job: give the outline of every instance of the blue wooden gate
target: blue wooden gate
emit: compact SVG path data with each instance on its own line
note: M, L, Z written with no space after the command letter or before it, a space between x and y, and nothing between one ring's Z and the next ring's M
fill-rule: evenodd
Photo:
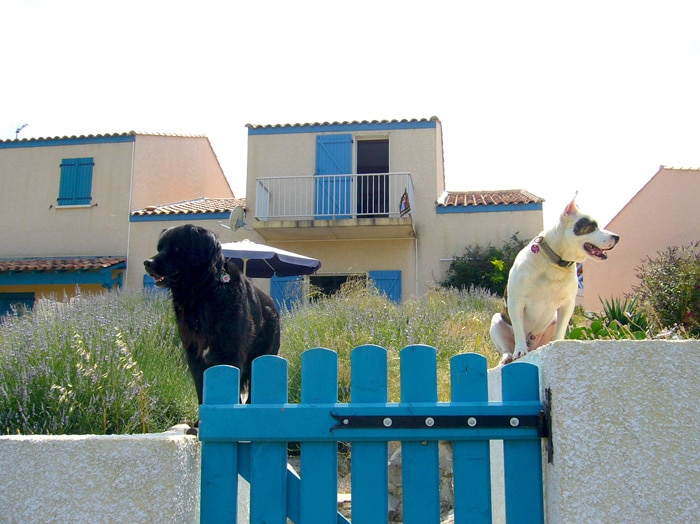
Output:
M544 431L544 411L539 396L538 368L528 363L513 363L504 368L502 374L503 402L488 402L487 360L479 354L461 354L450 359L451 402L438 402L436 349L422 345L407 346L400 352L401 400L396 404L387 402L387 350L370 344L353 349L351 356L351 403L338 403L338 358L335 352L320 347L302 353L301 403L288 403L287 390L288 368L286 359L269 355L254 360L251 405L238 405L239 369L223 365L211 368L205 373L204 400L200 410L199 437L202 443L201 523L237 522L238 473L250 482L250 523L286 523L288 518L296 523L311 524L348 523L337 511L337 442L351 442L352 521L359 524L388 522L388 496L387 441L402 442L403 523L408 524L439 524L440 512L438 442L442 440L453 442L454 523L491 523L490 440L503 440L506 518L508 523L544 522L541 438ZM287 442L301 443L301 477L287 467Z

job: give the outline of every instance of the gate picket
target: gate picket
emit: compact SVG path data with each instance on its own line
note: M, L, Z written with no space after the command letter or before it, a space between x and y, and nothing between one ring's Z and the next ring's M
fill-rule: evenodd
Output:
M454 501L455 524L474 523L490 523L492 519L490 469L490 448L489 441L456 441L452 443L453 451ZM488 402L487 359L481 355L473 353L454 356L450 362L451 384L451 402Z
M202 442L201 473L200 518L202 522L209 522L237 524L238 503L238 477L237 473L238 451L238 444L229 442ZM214 386L203 390L203 405L234 405L239 403L240 372L237 368L229 366L216 366L206 370L206 380Z
M379 524L388 522L388 452L386 440L376 442L351 442L352 518L357 523L370 522ZM353 406L365 403L386 403L388 399L387 368L387 353L385 349L375 345L366 345L356 348L351 355L351 400Z
M337 442L302 442L301 447L301 468L300 519L303 524L327 524L337 521ZM338 374L337 353L328 349L316 348L302 353L301 404L335 404L338 399Z
M439 485L440 479L438 441L418 441L402 442L402 458L403 506L404 524L438 524L440 520L440 508ZM413 345L403 349L400 355L401 385L401 403L437 403L437 377L436 352L433 347L422 345Z
M287 520L287 442L256 443L252 442L251 447L250 492L250 522L263 522L269 524L286 524ZM252 405L282 405L288 402L287 384L288 380L288 362L279 356L266 355L253 361L253 372L257 380L252 383Z
M538 524L544 522L544 513L542 491L542 449L540 440L506 440L503 442L506 521L510 524ZM532 364L521 363L505 366L502 371L502 398L504 402L513 401L539 400L539 369Z

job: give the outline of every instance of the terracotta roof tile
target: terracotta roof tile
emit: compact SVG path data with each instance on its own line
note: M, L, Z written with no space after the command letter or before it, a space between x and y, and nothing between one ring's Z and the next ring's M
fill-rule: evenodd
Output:
M429 118L424 118L380 120L363 120L343 121L303 123L273 124L262 125L246 124L246 128L258 129L281 128L290 128L299 127L318 126L341 125L366 124L386 124L409 123L421 122L440 121L437 117L434 116Z
M164 215L222 213L230 212L236 206L245 207L245 199L240 199L235 198L204 198L188 201L157 206L149 206L143 209L131 212L131 216L153 216Z
M106 256L102 257L68 257L34 258L10 259L0 259L0 272L57 271L80 271L99 270L126 263L126 257L113 257Z
M514 190L474 191L452 191L443 193L438 200L437 205L442 207L453 206L478 206L501 205L528 204L541 203L545 200L519 188Z

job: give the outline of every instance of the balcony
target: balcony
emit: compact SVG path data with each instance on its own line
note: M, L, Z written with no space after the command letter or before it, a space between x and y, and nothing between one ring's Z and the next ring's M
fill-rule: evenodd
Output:
M379 173L375 174L353 174L257 178L254 229L267 240L302 240L415 238L411 205L413 201L413 185L410 173Z

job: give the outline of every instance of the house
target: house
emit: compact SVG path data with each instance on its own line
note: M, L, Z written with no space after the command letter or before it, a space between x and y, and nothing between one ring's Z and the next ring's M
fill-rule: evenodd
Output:
M660 166L659 170L617 214L605 228L620 235L619 243L604 262L586 261L584 267L584 309L591 311L602 310L601 299L623 298L633 292L633 287L639 285L636 268L648 257L654 259L669 246L688 246L700 240L700 207L697 202L700 195L700 169L692 169Z
M154 251L160 229L151 231L147 227L135 228L130 219L131 212L175 202L194 201L199 203L190 209L178 209L180 216L204 220L213 228L220 219L228 216L236 201L207 137L129 133L0 141L0 201L3 225L0 244L0 315L16 304L30 306L42 296L59 298L75 296L79 287L81 294L122 287L143 287L143 255ZM134 228L145 238L134 238Z
M307 280L326 292L332 292L349 279L368 279L395 301L422 295L445 279L452 258L461 255L467 245L501 245L517 233L520 238L534 238L542 229L542 199L523 190L503 191L446 191L443 161L442 127L439 118L337 122L272 125L248 125L248 158L246 200L246 225L233 234L235 240L247 238L320 259L323 265L319 272ZM299 297L299 279L273 279L269 284L270 295L282 302Z
M282 304L297 299L309 283L330 294L349 279L369 280L396 302L421 295L444 280L451 261L469 245L501 245L517 233L520 238L531 238L542 230L542 199L523 190L501 191L446 191L443 162L442 126L437 117L425 119L337 122L273 125L248 125L247 199L235 198L206 137L131 133L0 141L0 191L5 223L0 251L0 315L17 303L29 305L42 296L62 298L121 287L140 289L153 285L143 268L143 261L154 254L159 234L164 228L193 222L215 232L223 243L246 238L320 259L323 265L312 277L262 280L255 282ZM225 227L235 207L246 209L246 224L238 229Z

